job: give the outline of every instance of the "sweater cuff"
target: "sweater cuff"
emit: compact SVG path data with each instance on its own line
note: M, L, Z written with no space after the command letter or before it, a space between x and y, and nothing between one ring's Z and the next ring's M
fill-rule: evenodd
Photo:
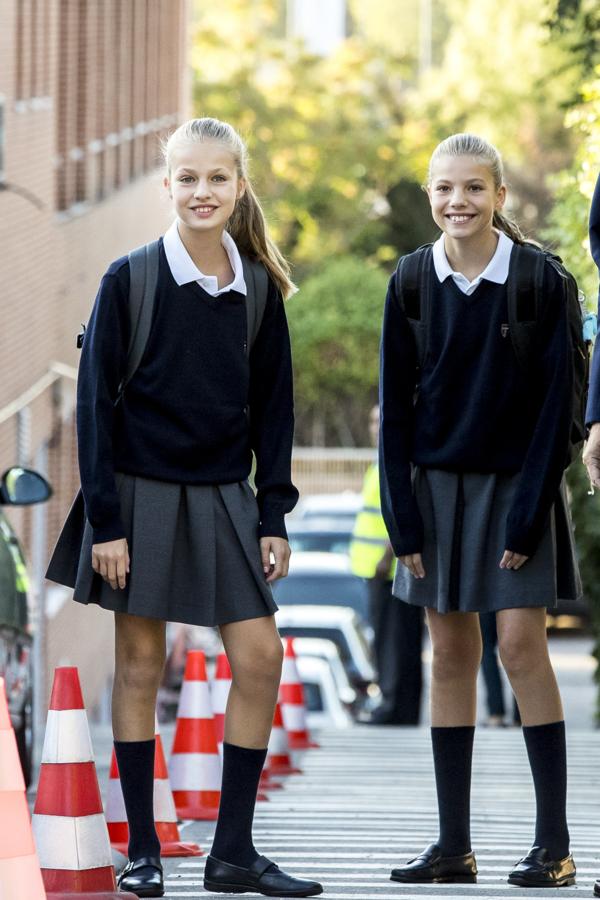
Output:
M126 537L122 523L120 521L97 527L92 527L93 544L103 543L121 539Z
M533 534L531 530L526 529L513 526L507 526L505 538L505 546L504 550L519 554L531 558L534 554L538 546L540 537Z
M258 531L259 538L266 537L278 537L288 541L288 536L285 524L285 514L281 508L274 507L262 510Z

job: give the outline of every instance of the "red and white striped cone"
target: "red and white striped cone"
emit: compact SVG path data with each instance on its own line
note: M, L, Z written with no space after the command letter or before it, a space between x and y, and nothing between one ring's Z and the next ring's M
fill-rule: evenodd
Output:
M154 812L156 832L161 843L161 857L183 857L204 855L197 843L181 841L173 797L168 776L167 768L157 719L155 722L154 801ZM124 801L114 748L111 758L106 808L106 816L109 834L112 847L125 855L128 855L129 832Z
M210 694L215 724L215 728L219 751L222 757L222 748L224 737L225 717L227 702L232 681L232 675L230 665L227 657L225 653L220 653L217 658L215 674L211 686Z
M289 746L288 737L283 722L280 704L278 701L275 710L273 725L269 741L266 765L266 769L269 775L282 775L301 774L301 770L293 765L289 750Z
M46 900L46 893L35 848L25 790L25 785L17 748L16 739L9 715L3 678L0 677L0 883L0 897L4 900Z
M42 756L38 788L33 815L33 829L44 883L50 899L95 897L99 900L135 900L135 895L117 891L108 832L101 801L87 719L77 671L75 667L58 667L55 672Z
M292 750L299 750L319 747L319 745L311 740L306 723L306 708L303 685L299 676L293 642L293 638L287 638L285 642L285 651L281 682L279 690L279 698L281 705L284 724L288 735L289 745Z
M206 674L205 655L201 650L190 650L187 656L185 672L180 697L175 735L169 765L169 773L177 813L182 818L205 820L217 819L221 790L222 770Z

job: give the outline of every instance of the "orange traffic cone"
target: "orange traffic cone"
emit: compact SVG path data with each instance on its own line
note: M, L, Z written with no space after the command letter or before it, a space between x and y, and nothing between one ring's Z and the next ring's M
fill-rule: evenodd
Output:
M154 799L154 811L156 832L161 843L161 857L182 857L203 855L201 848L195 843L181 841L177 822L177 818L158 724L155 720ZM129 830L115 753L113 748L110 767L106 807L106 816L109 835L112 847L125 855L128 855Z
M227 657L225 653L220 653L217 658L215 675L211 685L211 689L210 693L215 725L216 734L220 754L222 755L222 746L224 738L225 716L227 702L232 681L232 675L230 665Z
M34 844L23 776L18 754L15 736L10 719L4 685L4 679L0 677L0 879L0 895L3 900L45 900L46 894Z
M266 764L266 768L268 775L280 775L301 774L301 770L293 765L289 750L288 736L284 727L280 703L277 702L275 710L273 725L269 742Z
M187 656L185 672L179 701L177 723L169 766L169 773L177 813L182 818L213 820L217 818L220 799L222 771L206 674L205 654L198 650L190 650Z
M101 801L89 731L77 670L73 667L58 667L55 672L42 756L38 788L33 817L33 829L44 882L49 897L58 900L95 896L100 900L135 900L135 894L117 892L108 832Z
M299 676L293 642L293 638L287 638L285 644L285 651L279 695L284 723L288 736L290 749L297 750L319 747L317 743L311 741L306 722L306 707L303 686Z

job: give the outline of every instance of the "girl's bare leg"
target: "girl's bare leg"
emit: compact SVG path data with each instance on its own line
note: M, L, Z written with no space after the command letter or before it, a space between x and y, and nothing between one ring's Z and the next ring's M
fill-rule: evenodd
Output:
M283 646L272 615L228 624L220 627L220 632L232 672L232 683L227 705L225 724L225 741L238 746L254 749L266 748L269 739L279 687L283 657Z
M427 620L432 646L433 655L431 679L431 722L433 727L474 726L476 718L476 682L482 655L482 642L478 614L454 612L442 614L427 608Z
M112 697L112 717L114 738L118 741L140 741L154 739L156 698L163 672L166 652L165 639L166 623L162 621L123 613L115 613L115 672Z
M563 720L563 710L559 690L549 656L546 629L546 610L542 608L502 609L497 614L498 645L500 658L508 676L518 704L522 722L526 726L535 726Z

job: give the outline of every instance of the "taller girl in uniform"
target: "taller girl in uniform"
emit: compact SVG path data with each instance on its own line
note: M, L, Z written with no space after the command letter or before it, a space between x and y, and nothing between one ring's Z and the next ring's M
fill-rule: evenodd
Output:
M209 118L189 120L172 134L165 147L166 186L177 217L160 242L159 274L151 329L142 361L115 407L119 385L125 371L129 334L128 298L130 274L127 256L113 262L103 277L83 345L79 375L77 416L80 471L86 518L74 595L80 603L96 603L115 614L116 656L112 711L115 746L130 830L129 863L120 880L120 887L146 897L164 894L159 844L153 820L154 711L165 658L165 625L169 621L219 627L233 675L226 716L221 805L212 850L205 868L205 887L217 891L254 891L276 896L312 896L322 892L321 884L288 876L254 849L251 831L258 781L265 759L281 672L282 646L275 624L271 582L287 574L289 554L284 518L298 500L290 475L293 422L292 372L288 331L282 299L294 292L287 265L267 234L263 214L248 178L246 147L231 125ZM268 273L268 295L262 323L250 352L247 347L246 286L240 253L259 261ZM69 584L68 566L61 575L64 540L49 567L49 577ZM256 458L256 498L248 484L253 451Z
M526 375L512 347L506 287L514 244L525 242L518 228L501 214L506 193L500 156L493 146L473 135L457 134L443 141L432 155L427 185L433 218L443 233L432 249L429 271L420 272L428 281L429 326L424 357L420 357L409 319L417 314L401 302L394 277L390 283L383 327L381 397L382 424L381 451L382 492L386 522L399 565L393 592L403 601L425 607L433 649L431 692L432 739L440 825L439 838L418 857L392 872L392 879L403 882L476 881L476 867L470 839L470 778L476 707L476 680L482 653L478 612L496 612L500 655L517 699L536 792L537 812L534 846L509 874L510 883L542 887L572 884L575 874L566 819L566 751L562 704L546 646L546 608L557 604L557 567L562 569L562 580L577 594L578 580L571 539L556 542L555 521L559 512L565 522L564 497L560 490L570 437L572 405L571 342L561 275L545 260L543 302L537 327L539 352Z

